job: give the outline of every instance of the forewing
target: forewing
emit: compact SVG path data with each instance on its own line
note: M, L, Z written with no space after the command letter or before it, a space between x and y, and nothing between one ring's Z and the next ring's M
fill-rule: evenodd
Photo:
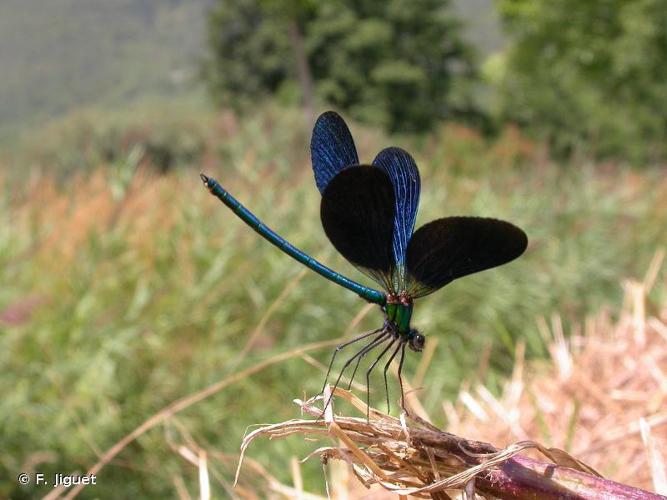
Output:
M386 172L390 179L393 187L395 199L395 213L393 239L393 250L397 266L401 275L399 279L402 284L405 277L403 273L407 246L414 229L420 196L420 178L417 166L410 154L400 148L393 147L382 150L372 163Z
M330 181L345 167L359 164L356 148L350 132L344 120L336 113L332 111L328 111L319 116L314 126L311 141L311 158L317 187L322 194Z
M407 247L406 261L409 283L408 291L412 297L424 296L460 277L505 264L519 257L527 248L527 236L521 229L508 222L489 218L467 217L448 217L433 221L419 228L413 235Z
M330 181L322 193L321 212L321 221L326 234L335 247L345 258L388 290L393 290L392 281L394 263L392 240L395 212L395 198L391 181L384 171L374 166L353 166L343 170Z

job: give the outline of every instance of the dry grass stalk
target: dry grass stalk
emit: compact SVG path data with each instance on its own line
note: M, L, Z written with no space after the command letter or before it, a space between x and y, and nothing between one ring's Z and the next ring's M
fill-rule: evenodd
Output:
M551 363L532 364L524 370L523 355L518 352L515 373L500 397L494 397L482 386L462 394L456 405L444 403L449 423L448 430L461 435L472 435L502 446L527 436L569 451L608 477L626 484L656 491L667 496L664 465L667 446L667 304L655 305L648 300L648 293L658 278L664 252L658 251L643 281L626 281L624 306L615 321L606 309L589 319L566 340L559 317L553 318L550 328L544 320L540 325L544 336L550 340ZM641 440L643 424L645 440Z
M251 442L258 437L281 438L296 434L311 437L331 437L337 445L318 448L313 453L326 462L332 459L345 461L361 483L367 486L378 484L394 494L439 499L449 498L453 491L466 491L490 498L538 498L545 499L568 498L588 499L617 498L658 499L657 495L603 479L592 469L562 450L547 448L533 441L516 442L502 451L484 442L468 440L440 430L422 419L402 414L400 418L389 416L371 408L369 421L365 419L366 404L350 392L337 388L334 394L346 400L359 410L361 417L334 416L330 405L322 418L322 409L316 404L328 395L319 396L304 402L297 401L303 412L315 418L297 419L262 427L248 434L243 440L237 478L246 452ZM527 449L537 450L553 463L547 463L517 455Z

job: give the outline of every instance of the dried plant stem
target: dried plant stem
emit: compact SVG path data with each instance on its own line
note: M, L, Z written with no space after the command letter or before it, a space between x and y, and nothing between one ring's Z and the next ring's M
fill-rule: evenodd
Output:
M328 436L336 441L336 446L319 448L312 454L317 454L325 461L336 459L347 462L358 479L365 485L377 484L399 495L411 495L424 498L448 498L447 491L454 490L473 492L484 497L514 499L665 499L659 495L604 479L592 469L562 450L547 448L533 441L520 441L501 451L486 443L465 439L440 430L418 417L395 418L371 408L370 419L344 416L334 417L332 411L327 411L323 419L321 407L314 405L323 398L319 396L305 402L297 401L303 411L316 418L292 420L256 429L245 437L241 449L240 470L245 452L252 441L261 436L272 438L297 434L305 436ZM365 404L348 391L336 388L334 394L348 401L365 416L367 410ZM528 449L537 450L552 462L544 462L520 456L519 453Z

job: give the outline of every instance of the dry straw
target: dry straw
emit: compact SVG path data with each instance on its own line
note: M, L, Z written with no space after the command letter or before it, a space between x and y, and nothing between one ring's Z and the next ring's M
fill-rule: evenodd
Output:
M336 387L334 395L347 401L360 411L360 417L334 416L330 405L322 417L322 409L317 403L328 398L327 393L304 402L297 400L304 413L314 418L292 420L262 427L251 432L243 440L237 478L241 468L245 452L252 441L259 437L282 438L296 434L308 437L330 437L337 445L318 448L312 454L318 454L325 463L331 460L341 460L347 463L359 481L367 487L376 484L395 494L425 498L451 498L451 494L457 490L480 495L487 498L540 498L545 499L568 498L628 498L657 499L661 496L604 479L591 468L562 450L545 447L533 441L517 442L501 450L483 442L468 440L440 430L421 418L404 414L398 419L371 408L370 419L366 419L366 404L350 392ZM527 448L537 450L551 462L544 462L518 455Z
M560 318L554 317L550 322L540 321L540 328L550 347L551 362L525 367L522 355L518 354L515 372L500 396L494 397L482 386L471 389L456 404L448 403L443 404L449 423L448 430L463 435L473 435L501 446L528 437L548 441L550 446L563 448L614 480L667 495L664 458L667 447L667 302L657 303L648 299L648 295L658 278L664 259L664 251L658 251L655 256L643 281L626 281L624 306L615 320L607 309L589 318L566 338Z

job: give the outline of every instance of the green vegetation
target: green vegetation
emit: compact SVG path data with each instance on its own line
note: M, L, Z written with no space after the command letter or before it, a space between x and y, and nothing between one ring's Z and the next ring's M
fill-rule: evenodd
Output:
M422 132L431 130L435 123L453 119L475 125L487 132L501 130L509 121L520 125L528 136L547 143L558 157L586 156L626 161L639 166L667 160L667 120L663 111L667 106L667 71L663 62L667 56L667 4L659 0L609 0L594 2L531 0L503 0L497 3L507 36L499 34L496 13L486 0L450 2L446 0L349 2L345 0L321 3L308 0L283 0L279 2L218 0L209 18L209 59L204 76L213 95L220 103L240 109L270 96L293 105L300 96L311 116L316 99L342 110L355 119L392 131ZM471 44L488 59L476 66ZM484 68L485 80L477 79L479 66ZM464 28L456 15L467 20Z
M626 158L634 162L663 161L667 158L667 119L664 111L667 107L667 66L663 63L667 57L667 3L661 0L609 0L590 2L571 0L501 0L500 8L511 36L508 50L504 55L504 68L495 74L500 91L502 120L514 120L526 125L535 136L547 139L558 153L583 153L606 157Z
M2 183L0 234L0 357L3 435L2 476L14 478L26 463L45 473L87 469L111 445L165 405L274 355L311 342L340 338L363 304L358 298L307 271L258 237L204 190L194 169L176 169L161 177L142 167L131 177L137 162L131 151L62 184L47 175ZM436 421L442 422L441 401L456 394L461 381L482 379L497 389L512 367L512 357L517 341L526 341L530 355L544 356L544 344L536 326L536 317L560 313L567 326L602 305L620 301L620 278L641 275L658 245L665 245L667 183L659 171L629 172L576 164L567 169L539 159L536 147L511 129L491 143L468 129L448 125L437 129L419 144L401 141L418 159L424 184L419 224L441 215L462 214L492 215L511 220L527 230L531 243L526 255L510 265L464 279L417 303L414 321L437 347L419 397ZM231 115L199 115L202 128L187 133L198 135L204 168L290 241L350 276L365 280L330 247L318 221L319 194L313 185L300 113L270 109L241 123ZM295 417L293 398L318 392L324 373L299 357L264 370L187 409L168 424L143 435L103 469L93 495L101 497L160 497L173 494L173 476L181 476L193 491L198 475L168 445L180 439L178 423L202 446L235 456L247 425ZM286 459L305 456L315 445L294 439L254 444L250 454L285 480L289 474ZM363 159L393 141L353 124ZM308 488L323 491L320 465L315 461L304 466ZM211 473L229 483L235 462L225 463L210 455ZM19 499L24 491L12 480L0 484L0 495ZM373 308L354 331L375 327L382 316ZM112 129L121 117L94 116L99 130ZM411 352L405 372L411 380L421 359ZM80 148L61 134L62 155ZM324 364L332 351L328 348L310 353ZM478 373L487 348L491 355L487 372ZM239 354L255 331L257 338L244 358ZM381 405L382 393L376 389L372 401ZM391 384L393 402L397 397L397 382Z
M339 0L323 2L308 0L286 0L278 2L247 0L236 2L219 0L209 19L209 41L211 56L206 73L213 95L224 105L240 108L263 97L278 95L293 102L295 93L312 112L315 97L346 112L350 116L370 124L380 125L391 131L428 131L436 121L455 118L462 119L478 116L471 100L471 88L473 70L471 50L462 40L460 24L453 15L447 0L369 0L359 1Z

